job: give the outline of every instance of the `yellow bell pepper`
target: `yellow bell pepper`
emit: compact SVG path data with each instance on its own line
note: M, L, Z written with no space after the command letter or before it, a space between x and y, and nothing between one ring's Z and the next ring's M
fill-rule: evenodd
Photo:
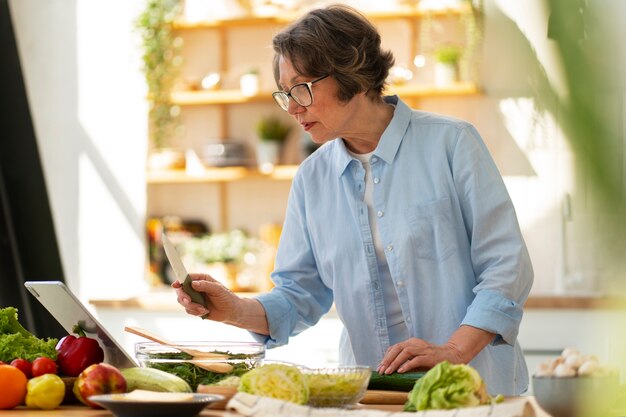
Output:
M54 409L60 406L63 400L65 393L65 385L62 379L57 374L44 374L30 379L27 384L27 392L25 402L27 407L49 410Z

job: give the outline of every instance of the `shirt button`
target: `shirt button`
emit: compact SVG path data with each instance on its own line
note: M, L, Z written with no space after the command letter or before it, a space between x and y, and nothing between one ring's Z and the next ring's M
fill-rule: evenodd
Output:
M373 180L375 184L378 184L380 182L380 178L379 177L375 177L374 180Z
M409 316L406 318L406 322L409 323L411 322L411 317Z
M385 213L381 210L380 209L377 213L377 217L382 217L384 214Z
M377 162L378 158L374 156L374 157L371 158L371 162L373 163Z
M388 245L386 248L387 251L390 252L393 250L393 245Z
M398 287L403 287L404 285L404 281L402 280L398 280L397 283Z

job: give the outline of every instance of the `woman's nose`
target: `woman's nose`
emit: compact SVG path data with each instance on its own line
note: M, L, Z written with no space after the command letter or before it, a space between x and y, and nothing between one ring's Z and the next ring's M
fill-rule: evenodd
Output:
M292 99L290 99L289 102L289 106L287 112L291 115L299 114L300 113L306 109L304 106L302 106Z

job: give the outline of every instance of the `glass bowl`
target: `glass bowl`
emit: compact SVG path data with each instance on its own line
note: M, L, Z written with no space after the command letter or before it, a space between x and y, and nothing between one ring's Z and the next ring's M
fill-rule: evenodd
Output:
M336 407L341 408L355 406L364 395L368 385L371 374L371 368L363 366L341 366L343 367L329 368L304 369L303 372L307 378L310 392L309 401L309 405L316 407Z
M251 342L186 342L175 342L171 345L164 345L152 342L143 342L135 344L135 354L140 366L156 368L179 376L190 384L194 392L200 384L207 385L213 384L232 376L239 376L261 364L265 356L265 345L261 343Z

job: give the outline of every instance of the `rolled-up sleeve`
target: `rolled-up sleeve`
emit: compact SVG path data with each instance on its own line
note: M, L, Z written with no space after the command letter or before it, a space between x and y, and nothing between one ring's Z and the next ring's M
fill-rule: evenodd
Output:
M262 305L265 310L270 332L270 336L251 332L250 333L254 339L265 344L269 348L275 347L287 344L290 336L291 330L295 328L297 323L297 312L293 305L284 297L276 294L266 293L255 297Z
M462 323L468 325L486 330L499 336L494 340L494 344L506 343L512 345L515 341L517 337L520 322L522 318L523 309L521 305L513 300L508 299L502 296L501 292L490 290L477 291L476 297L470 306Z

